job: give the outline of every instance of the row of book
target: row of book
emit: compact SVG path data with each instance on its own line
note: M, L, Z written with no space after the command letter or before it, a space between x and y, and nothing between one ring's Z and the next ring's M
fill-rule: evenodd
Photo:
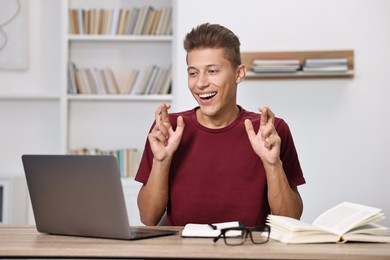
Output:
M316 73L344 73L348 71L348 58L308 58L304 60L302 66L299 59L256 59L252 61L252 71L256 73L295 73L299 72Z
M120 8L122 9L69 9L69 34L92 34L115 35L168 35L172 34L172 8L169 7L157 9L149 5L146 5L140 8L138 6L131 9Z
M164 68L155 65L151 65L145 68L141 76L139 76L140 73L138 69L129 69L129 71L126 79L122 86L119 85L113 72L110 67L104 68L78 68L73 62L69 62L68 67L68 94L110 94L133 95L162 95L171 93L172 77L172 67Z
M121 177L126 178L134 178L136 172L138 168L140 161L141 153L138 149L134 148L128 148L116 150L107 150L95 149L81 148L79 149L74 149L69 151L69 154L78 155L112 155L116 158L118 162L118 166L120 173Z

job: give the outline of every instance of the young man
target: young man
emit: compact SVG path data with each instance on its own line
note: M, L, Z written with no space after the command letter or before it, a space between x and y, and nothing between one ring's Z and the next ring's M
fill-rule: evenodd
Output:
M216 24L201 24L185 36L184 47L187 53L188 88L200 106L188 111L169 114L169 105L163 104L156 110L154 123L146 141L145 150L135 179L143 183L138 196L138 204L142 223L156 226L165 212L167 213L167 225L184 225L188 223L214 223L230 221L241 221L247 226L263 225L269 213L288 216L299 219L302 213L303 205L297 186L305 183L295 147L288 126L282 119L276 118L270 109L265 107L259 109L260 114L247 111L236 104L237 86L244 79L246 72L245 65L241 63L239 38L228 29Z

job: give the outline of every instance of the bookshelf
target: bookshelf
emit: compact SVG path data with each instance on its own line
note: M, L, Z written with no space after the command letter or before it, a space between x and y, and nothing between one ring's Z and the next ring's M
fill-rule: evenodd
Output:
M63 102L63 124L66 130L63 134L63 151L85 148L94 149L94 148L115 150L127 147L142 149L153 117L155 108L162 102L171 102L172 94L157 95L143 94L139 95L131 94L79 94L69 93L68 74L68 66L63 67L63 84L62 88ZM172 1L168 0L160 1L122 1L118 2L108 1L92 1L66 0L63 5L63 41L65 46L63 55L66 64L73 62L76 66L89 68L96 67L101 68L110 67L119 86L123 85L126 80L129 69L139 69L139 74L135 86L139 85L146 67L152 64L165 68L171 65L172 57L172 45L173 37L172 33L161 35L137 35L129 34L125 35L111 34L74 34L69 27L70 21L69 10L128 10L141 9L145 6L152 6L157 10L172 8ZM148 117L151 120L141 120ZM139 115L143 114L144 118Z
M354 50L321 50L319 51L294 51L272 52L243 52L241 55L242 61L247 67L247 74L246 79L249 80L274 79L311 79L315 78L319 79L336 78L352 78L354 75ZM321 58L346 58L347 62L347 71L343 72L305 72L301 70L291 73L254 73L251 69L253 60L257 59L268 60L299 60L300 65L302 66L307 58L323 59Z
M81 10L85 12L89 10L110 10L118 12L125 10L142 9L146 6L151 6L153 10L173 9L173 0L123 1L106 1L64 0L62 8L63 23L62 28L63 58L61 96L60 100L61 106L62 141L61 150L66 153L72 150L81 149L117 150L129 148L136 148L141 153L157 107L162 102L170 103L172 99L172 93L158 94L137 94L131 93L121 94L106 94L78 93L70 92L68 65L70 61L75 64L77 68L110 68L119 88L124 85L131 69L138 70L138 75L133 88L137 88L141 83L147 67L153 65L162 68L169 68L172 64L172 53L173 33L148 34L86 33L81 34L75 33L69 27L72 21L69 10ZM136 200L140 184L135 182L131 177L122 181L128 210L130 223L134 225L140 224ZM168 22L172 25L172 20Z

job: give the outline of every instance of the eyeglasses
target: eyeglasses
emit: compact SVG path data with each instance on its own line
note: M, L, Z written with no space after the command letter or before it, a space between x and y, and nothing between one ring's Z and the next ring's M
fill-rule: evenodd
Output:
M252 243L257 244L263 244L268 242L270 233L270 226L264 225L265 226L251 227L246 227L242 226L238 227L221 229L221 232L219 236L214 238L214 242L217 242L222 236L226 245L242 245L245 241L249 234Z

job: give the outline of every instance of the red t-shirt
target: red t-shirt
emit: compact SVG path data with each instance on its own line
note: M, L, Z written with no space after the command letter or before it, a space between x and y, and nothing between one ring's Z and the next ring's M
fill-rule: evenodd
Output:
M184 118L185 127L182 139L172 161L169 179L169 199L167 207L167 225L183 226L188 223L214 223L230 221L241 221L247 226L264 225L267 216L270 212L267 196L267 187L265 171L261 160L253 150L248 138L245 128L244 122L248 117L252 122L257 133L260 122L260 115L255 113L246 111L240 107L241 112L238 118L229 126L219 129L209 129L198 123L195 113L196 109L170 114L170 119L174 129L176 128L176 119L180 115ZM297 186L305 183L295 147L288 125L281 118L276 118L274 123L277 131L282 140L280 155L285 173L291 186ZM147 141L138 171L135 180L146 184L152 167L153 154Z

